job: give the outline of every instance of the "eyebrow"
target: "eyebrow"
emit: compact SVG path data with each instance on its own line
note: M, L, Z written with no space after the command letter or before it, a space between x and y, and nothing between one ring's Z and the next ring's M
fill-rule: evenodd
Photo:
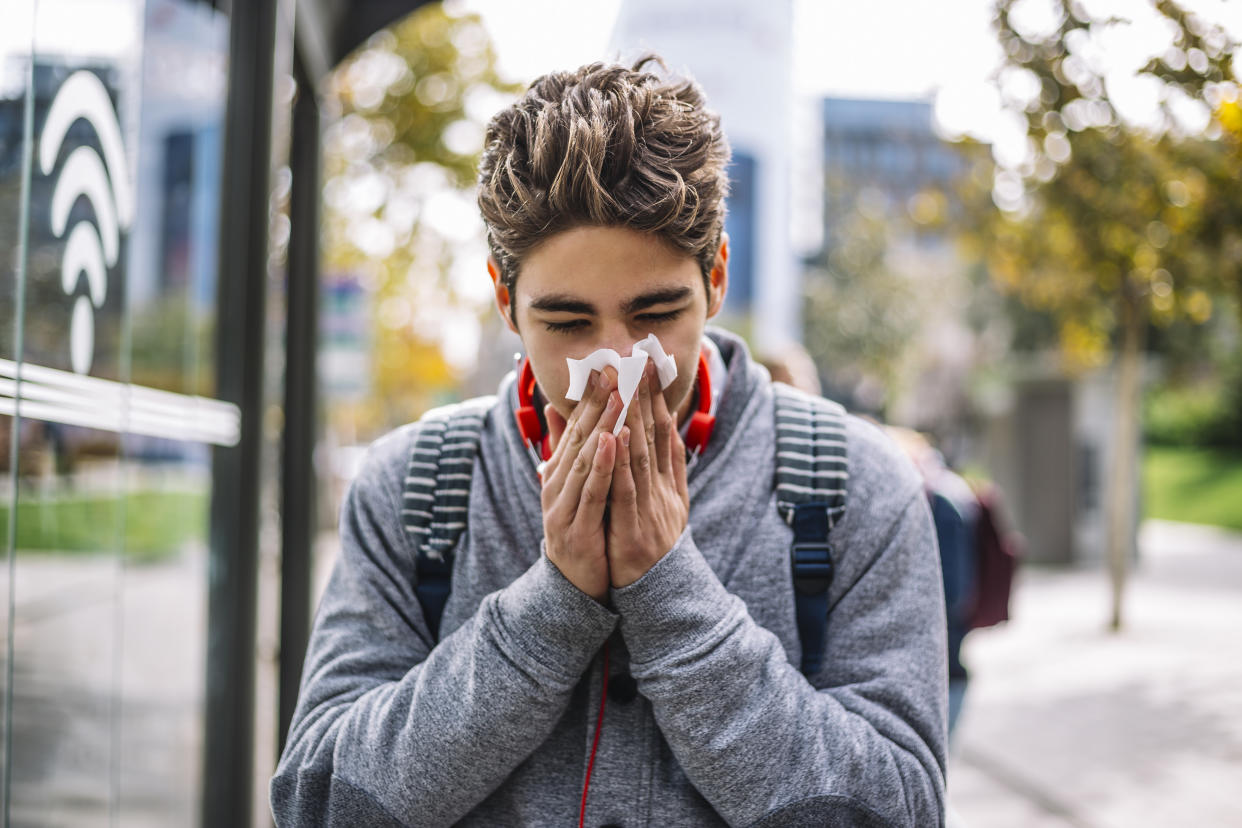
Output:
M685 286L658 288L628 300L621 307L622 313L628 315L652 306L683 301L692 295L692 290ZM554 293L541 296L532 300L529 306L531 310L547 312L577 313L587 315L595 315L597 311L594 305L569 294Z

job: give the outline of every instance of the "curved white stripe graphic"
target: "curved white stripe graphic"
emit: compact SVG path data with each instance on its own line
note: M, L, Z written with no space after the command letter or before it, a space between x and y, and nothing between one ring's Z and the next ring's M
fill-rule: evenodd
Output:
M116 210L102 161L90 147L82 146L73 151L66 162L56 183L51 205L53 233L59 238L64 234L71 209L80 195L86 195L95 210L107 265L112 266L116 264L119 251L119 228Z
M95 74L82 69L70 76L61 87L49 110L40 141L40 165L44 175L51 174L69 128L78 117L85 118L92 126L98 135L116 198L116 205L121 224L127 228L134 218L134 193L129 177L120 128L109 96L103 84Z
M121 230L129 227L134 217L134 191L129 176L119 122L104 84L95 74L84 70L73 73L58 89L43 126L39 147L40 167L45 175L51 176L70 129L79 118L86 120L98 137L104 159L89 145L79 146L70 153L55 183L51 207L52 230L57 238L63 237L72 209L80 196L86 196L93 208L98 230L85 220L76 224L66 245L62 267L62 288L69 297L75 295L79 273L86 273L91 297L78 296L74 303L69 334L71 364L78 374L87 375L92 364L95 333L95 309L103 306L107 291L107 268L118 264Z
M91 300L96 307L102 306L106 296L106 270L104 262L104 253L98 231L88 222L79 222L70 233L66 246L61 271L63 291L67 294L72 294L76 288L79 274L86 273Z
M84 375L88 374L93 361L94 329L94 314L91 302L86 296L79 295L75 301L71 319L70 334L70 346L71 364L75 372Z

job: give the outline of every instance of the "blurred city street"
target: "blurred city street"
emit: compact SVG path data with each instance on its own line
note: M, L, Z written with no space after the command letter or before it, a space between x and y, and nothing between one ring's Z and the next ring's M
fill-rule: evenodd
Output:
M1202 526L1147 520L1140 535L1140 560L1128 587L1124 630L1116 635L1106 629L1109 587L1105 569L1022 569L1009 625L970 634L964 656L972 678L949 763L950 828L1110 828L1175 825L1242 826L1242 805L1236 785L1242 775L1242 534Z

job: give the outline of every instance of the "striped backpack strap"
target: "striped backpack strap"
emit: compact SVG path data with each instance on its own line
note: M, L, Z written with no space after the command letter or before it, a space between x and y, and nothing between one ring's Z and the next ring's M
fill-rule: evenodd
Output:
M795 531L790 556L795 597L796 618L802 650L801 672L809 678L821 669L825 650L828 606L828 591L834 572L833 552L829 540L830 531L845 513L848 488L848 460L845 411L838 403L802 392L781 383L773 383L776 427L776 474L777 506L782 517Z
M466 526L471 477L486 411L495 403L495 397L483 397L427 412L419 421L417 436L408 463L403 492L402 517L404 526L416 547L416 595L433 636L438 639L440 621L450 592L454 549Z

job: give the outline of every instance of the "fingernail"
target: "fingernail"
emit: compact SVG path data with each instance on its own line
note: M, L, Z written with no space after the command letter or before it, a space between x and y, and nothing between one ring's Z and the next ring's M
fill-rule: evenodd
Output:
M606 391L609 390L609 381L606 375L602 371L597 378L597 384L599 388Z
M630 443L630 432L628 427L624 427L621 432L621 442L623 446L628 448Z

